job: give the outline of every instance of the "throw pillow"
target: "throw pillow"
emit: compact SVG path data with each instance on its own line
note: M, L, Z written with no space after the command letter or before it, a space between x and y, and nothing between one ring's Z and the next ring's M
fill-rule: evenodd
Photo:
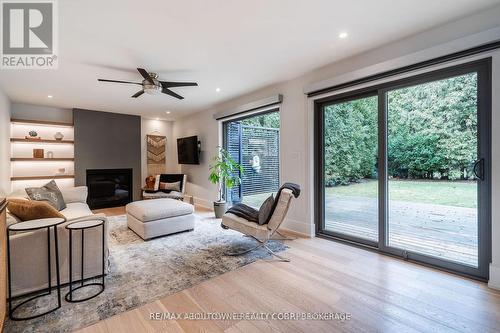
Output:
M52 206L59 211L60 211L66 208L66 204L65 204L63 196L56 183L54 180L53 180L48 183L42 187L38 188L33 187L25 189L27 193L31 200L40 201L46 201Z
M46 201L31 201L16 199L9 199L7 208L12 215L18 218L22 221L34 220L38 219L49 218L61 218L65 219L65 216L58 211Z
M158 191L159 190L160 176L161 175L156 175L155 180L154 188L153 189L154 191Z
M258 220L259 225L262 225L268 223L268 220L272 211L274 204L274 198L272 194L271 196L266 199L259 209Z
M180 187L181 183L179 180L178 182L174 182L170 183L166 182L160 182L159 189L162 190L175 191L180 192Z

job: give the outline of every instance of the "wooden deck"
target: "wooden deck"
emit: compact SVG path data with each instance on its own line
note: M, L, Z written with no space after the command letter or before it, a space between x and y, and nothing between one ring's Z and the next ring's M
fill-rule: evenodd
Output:
M391 246L466 264L472 266L477 266L478 256L477 214L475 209L428 204L392 201L389 206L389 245ZM326 213L326 229L373 240L378 240L378 204L376 199L353 197L337 197L331 196L327 198Z
M430 204L395 201L390 201L389 245L394 247L408 250L477 267L478 257L477 209ZM328 194L326 198L326 230L334 231L377 241L378 237L378 200L373 198L341 196ZM243 203L259 208L262 203L271 193L264 193L244 197Z

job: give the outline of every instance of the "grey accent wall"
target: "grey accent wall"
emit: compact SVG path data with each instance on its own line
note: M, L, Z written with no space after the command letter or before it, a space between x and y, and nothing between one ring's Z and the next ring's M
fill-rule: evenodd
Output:
M141 118L137 116L112 113L79 109L73 109L74 130L75 140L75 185L86 185L86 169L101 169L132 168L133 172L133 184L134 188L133 197L134 200L139 200L142 182L141 177Z

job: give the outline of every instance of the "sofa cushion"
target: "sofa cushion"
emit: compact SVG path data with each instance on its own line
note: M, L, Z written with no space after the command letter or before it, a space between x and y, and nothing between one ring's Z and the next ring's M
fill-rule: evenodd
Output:
M171 182L173 183L167 182L160 182L159 187L160 190L164 190L169 192L171 191L175 191L180 192L181 182L179 181L177 182Z
M159 178L160 183L161 182L168 183L180 182L180 187L178 191L180 192L184 192L184 183L185 175L183 174L161 174Z
M63 215L46 201L31 201L20 199L8 199L8 209L10 213L18 218L23 221L27 221L32 220L48 218L65 218L65 216Z
M65 204L80 202L78 203L86 203L87 198L88 194L88 188L85 186L79 186L75 187L61 188L60 190L63 196Z
M26 192L31 200L42 201L48 202L52 206L59 211L63 210L66 206L63 196L56 183L53 179L50 182L41 187L35 187L25 188Z
M7 227L8 227L13 224L17 223L22 222L21 219L14 215L8 211L6 215L6 223Z
M76 202L72 203L68 203L65 209L60 212L63 216L64 215L67 220L71 220L77 218L83 217L85 216L92 215L92 212L89 207L86 203L79 202Z
M166 198L158 199L138 201L130 203L126 206L126 212L142 222L147 222L167 218L192 214L194 211L194 207L187 203L177 200Z
M7 199L19 199L30 200L29 197L24 189L18 189L7 196Z

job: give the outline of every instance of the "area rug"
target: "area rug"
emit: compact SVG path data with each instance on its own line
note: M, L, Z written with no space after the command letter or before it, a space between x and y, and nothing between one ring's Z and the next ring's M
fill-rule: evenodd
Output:
M208 279L236 269L259 259L270 259L268 252L260 249L238 257L225 256L227 252L249 248L255 245L255 240L243 236L238 232L221 229L219 220L197 216L194 231L180 233L155 239L145 242L127 228L125 215L109 217L110 226L109 231L110 266L111 271L106 278L106 287L104 292L93 299L80 303L69 303L63 300L62 307L56 311L40 318L19 322L6 320L5 332L70 332L114 315L154 301L197 284ZM56 303L48 302L48 296L24 306L17 314L28 315L41 312ZM272 250L278 252L285 250L287 246L277 241L273 241L268 244ZM62 295L67 294L68 288L62 288Z

